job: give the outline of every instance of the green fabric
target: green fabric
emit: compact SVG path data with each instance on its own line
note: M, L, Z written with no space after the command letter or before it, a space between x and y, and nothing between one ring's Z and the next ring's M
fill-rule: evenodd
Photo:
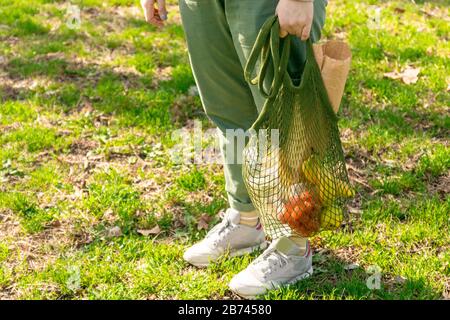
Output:
M226 129L241 129L245 131L251 127L263 106L265 99L261 94L257 87L248 85L245 80L243 70L261 26L275 11L278 0L179 0L179 6L187 42L192 69L206 115L216 124L219 130L220 147L225 159L227 155L227 147L233 142L238 155L243 152L236 145L236 136L226 138ZM238 211L250 211L254 209L242 178L242 166L235 158L236 162L224 163L225 182L230 206ZM306 48L304 43L297 40L292 45L288 69L293 78L300 78L306 55ZM313 40L318 40L325 20L325 0L316 0L314 4L315 12L311 35ZM267 82L270 82L270 73L267 77Z
M339 227L344 217L344 209L347 199L353 196L354 192L349 183L336 118L324 86L320 70L315 59L311 40L306 41L306 61L300 83L295 83L287 71L291 44L294 39L292 35L280 40L279 35L280 28L277 17L273 15L263 25L252 50L245 68L245 77L248 82L256 84L261 94L267 98L262 110L250 131L252 135L244 150L243 177L252 202L261 214L262 222L267 235L274 238L294 233L304 237L309 237L324 229L334 229ZM274 77L268 86L263 86L270 70ZM259 71L254 78L255 70Z

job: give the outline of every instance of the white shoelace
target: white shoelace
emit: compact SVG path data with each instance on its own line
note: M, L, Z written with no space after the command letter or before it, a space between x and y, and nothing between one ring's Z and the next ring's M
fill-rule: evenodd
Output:
M216 245L221 239L220 240L221 235L225 233L228 230L232 230L233 226L231 222L227 213L221 213L220 216L222 217L222 221L215 226L210 230L206 236L206 238L210 238L214 239Z
M282 268L288 264L288 258L281 253L275 250L270 250L272 251L267 251L257 259L254 261L253 265L255 269L261 270L264 276L265 277L273 272L278 269Z

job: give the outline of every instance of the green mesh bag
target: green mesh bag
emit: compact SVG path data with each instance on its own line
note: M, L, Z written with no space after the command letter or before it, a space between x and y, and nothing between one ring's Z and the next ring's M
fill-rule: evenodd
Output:
M337 125L337 118L332 108L314 55L311 40L306 41L306 62L300 83L295 85L287 71L292 36L280 39L279 34L279 24L276 17L272 17L265 23L260 31L245 68L245 79L253 85L257 84L266 101L258 118L249 131L249 141L243 152L243 177L251 199L260 214L262 223L267 235L273 239L285 235L311 236L322 230L330 230L338 228L344 219L345 205L349 198L354 197L354 191L349 182ZM265 85L265 77L270 74L273 78L269 86ZM260 69L254 78L256 64Z

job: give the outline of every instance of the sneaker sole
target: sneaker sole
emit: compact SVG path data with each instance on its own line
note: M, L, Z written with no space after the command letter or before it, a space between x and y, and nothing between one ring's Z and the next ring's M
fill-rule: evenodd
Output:
M278 286L275 288L269 290L273 290L282 287L297 283L299 281L307 278L313 275L313 267L311 266L307 271L292 279L287 282L283 285ZM232 292L241 297L245 299L251 300L255 300L257 296L253 295L244 295L239 293L232 290L231 289Z
M232 252L229 252L229 257L236 257L244 255L249 254L257 250L262 250L266 249L268 245L266 241L265 241L260 244L259 245L247 248L240 249ZM218 260L221 256L216 259L217 260L212 260L206 263L195 263L188 261L187 262L197 267L206 267Z

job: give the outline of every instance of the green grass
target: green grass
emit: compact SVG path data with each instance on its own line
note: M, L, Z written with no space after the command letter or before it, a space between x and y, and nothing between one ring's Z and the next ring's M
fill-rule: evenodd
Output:
M205 127L211 127L204 114L198 97L189 93L194 84L175 0L170 2L169 24L160 30L145 24L135 0L72 0L82 9L82 22L79 30L66 27L66 2L42 0L0 1L0 239L0 298L47 299L192 299L236 297L226 287L232 276L247 266L257 254L236 258L225 258L204 270L191 267L182 260L183 250L206 234L198 223L205 214L212 217L209 228L219 221L217 213L227 206L222 169L217 165L176 165L171 159L171 132L176 129L192 130L192 119L199 119ZM315 272L313 277L291 286L269 292L265 299L442 299L450 296L449 197L450 169L448 83L450 47L448 43L448 3L444 1L337 1L330 1L324 37L345 39L352 47L353 59L340 114L340 127L350 175L359 193L351 206L349 222L336 232L325 232L313 238ZM401 69L411 65L421 69L417 83L409 85L383 77L384 73ZM368 23L369 5L380 5L382 23L378 29L370 29ZM371 290L367 286L371 265L381 268L380 289ZM143 237L142 230L156 230L158 234Z

